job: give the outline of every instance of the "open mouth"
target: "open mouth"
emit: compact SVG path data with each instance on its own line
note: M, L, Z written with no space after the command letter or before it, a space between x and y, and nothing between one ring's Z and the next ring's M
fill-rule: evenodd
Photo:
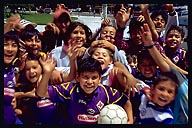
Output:
M104 61L102 60L98 60L102 66L103 63L104 65Z
M159 101L163 102L167 102L168 101L164 98L160 97L159 98L158 97Z
M31 75L28 77L32 79L36 77L36 73L31 73L33 74L29 74Z
M176 45L177 43L177 41L174 41L169 44L173 45Z
M13 57L12 53L11 55L4 54L6 55L3 56L7 59L11 60Z

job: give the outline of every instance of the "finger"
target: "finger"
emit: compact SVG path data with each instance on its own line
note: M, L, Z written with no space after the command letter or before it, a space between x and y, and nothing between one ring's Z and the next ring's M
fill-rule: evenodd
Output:
M127 11L128 14L132 13L131 12L131 7L129 7Z
M145 23L143 26L145 31L150 31L148 24Z
M26 44L23 40L19 39L19 43L20 45L25 47L25 43Z
M135 94L135 88L132 88L132 95L134 98Z
M142 32L143 34L145 32L143 26L139 27L141 28L141 31L139 31L139 35L140 33L142 36Z
M23 47L21 47L19 48L20 54L24 54L26 51L27 50Z
M60 75L61 79L61 82L64 82L64 75L61 71Z

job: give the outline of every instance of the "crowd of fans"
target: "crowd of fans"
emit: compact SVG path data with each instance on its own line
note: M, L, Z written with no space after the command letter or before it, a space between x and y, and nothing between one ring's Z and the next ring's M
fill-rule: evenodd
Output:
M138 17L132 17L132 8L124 4L118 4L114 6L114 17L116 25L114 26L110 24L111 18L105 18L94 34L87 25L80 22L72 21L70 14L64 4L58 4L56 10L53 15L53 22L47 23L43 32L39 32L36 28L37 24L21 19L20 14L12 14L4 25L4 124L97 124L97 120L101 109L108 104L117 104L123 107L127 113L128 119L127 124L188 124L188 50L179 47L184 41L184 31L179 25L178 14L174 9L172 4L164 4L164 10L156 10L150 14L148 9L150 4L140 4L142 14ZM123 35L128 21L129 23L129 40L124 40Z

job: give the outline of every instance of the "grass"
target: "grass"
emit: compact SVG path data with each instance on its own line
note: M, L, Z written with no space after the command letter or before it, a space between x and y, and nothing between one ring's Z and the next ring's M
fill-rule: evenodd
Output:
M24 19L25 19L38 24L39 25L44 25L48 23L48 22L52 22L53 20L53 14L49 14L43 13L42 14L38 13L20 13L20 14L23 20ZM72 21L79 19L75 17L70 17L72 18Z

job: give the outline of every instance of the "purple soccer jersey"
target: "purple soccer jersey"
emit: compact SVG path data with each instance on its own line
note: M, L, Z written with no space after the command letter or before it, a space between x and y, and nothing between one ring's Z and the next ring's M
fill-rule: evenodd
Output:
M8 68L5 68L4 71L4 123L7 124L15 124L16 120L16 116L12 105L11 104L13 97L14 99L15 87L16 83L15 79L14 68L12 67Z
M49 95L52 102L63 102L67 107L67 119L66 123L73 124L97 124L97 122L100 111L105 105L114 103L119 105L123 107L127 101L129 99L128 98L125 94L121 93L115 89L113 89L110 87L99 84L99 85L94 92L91 98L86 95L82 89L81 89L79 84L74 84L69 82L60 85L50 86L48 88Z
M57 113L56 112L56 103L51 102L50 99L46 98L41 98L37 100L36 106L37 122L37 123L44 124L52 124L57 123L56 120Z

